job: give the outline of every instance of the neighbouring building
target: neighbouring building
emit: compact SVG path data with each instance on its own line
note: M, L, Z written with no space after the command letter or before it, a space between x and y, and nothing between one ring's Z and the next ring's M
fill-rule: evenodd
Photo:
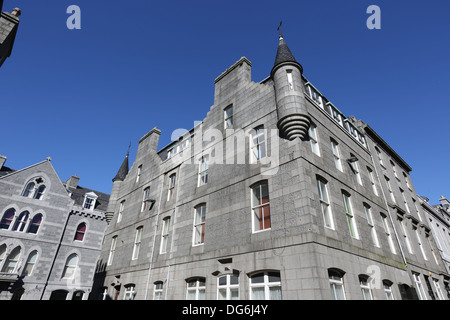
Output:
M20 170L14 170L5 166L6 157L0 155L0 299L27 300L70 299L75 300L88 299L92 287L94 272L99 255L106 226L105 213L109 198L107 194L78 186L79 177L73 176L63 183L59 178L49 159Z
M214 103L203 120L177 140L157 150L161 130L154 128L140 139L135 160L130 167L127 155L115 177L106 214L108 225L94 283L92 298L107 299L426 299L434 298L427 289L431 287L436 299L448 299L444 289L448 276L440 257L430 229L417 212L420 204L409 176L410 167L370 126L352 117L347 117L303 75L303 66L295 59L280 33L275 62L267 78L259 82L251 81L251 61L243 57L215 79Z
M18 8L16 8L10 13L6 12L2 12L3 0L0 0L0 68L4 62L11 54L13 47L19 23L19 17L22 11Z

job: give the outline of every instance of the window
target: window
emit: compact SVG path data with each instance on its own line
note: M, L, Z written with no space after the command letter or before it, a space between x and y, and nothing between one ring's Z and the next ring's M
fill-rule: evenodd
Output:
M175 186L176 182L176 175L174 172L173 174L169 176L169 183L168 196L167 201L168 201L172 200L174 193Z
M210 156L206 155L202 157L200 161L198 179L198 186L201 186L207 184L208 180L208 167L209 157Z
M115 237L112 237L112 240L109 254L108 259L107 265L111 265L112 264L115 252L117 239L117 236L113 236Z
M311 123L309 128L308 130L309 138L311 146L312 152L316 154L318 156L320 156L320 152L319 148L317 132L317 128L315 124Z
M381 216L385 233L387 237L389 246L392 253L396 255L396 251L392 237L392 236L389 225L387 220L387 216L382 213L381 212Z
M410 210L405 197L404 192L401 188L399 189L402 196L402 197L404 204L405 207L407 212L410 213Z
M395 177L399 180L397 173L396 167L393 161L391 159L390 163L392 167L393 172Z
M1 271L1 272L10 273L10 274L15 273L18 263L20 256L21 249L18 245L18 247L14 248L8 256L5 262ZM0 254L1 256L1 251Z
M286 70L287 74L287 79L289 87L289 89L290 91L294 90L293 78L292 74L292 70Z
M217 299L220 300L239 300L239 277L235 275L225 275L218 278L218 286Z
M141 209L142 212L145 211L150 208L149 202L150 198L150 187L148 187L144 189L143 194L143 199Z
M331 146L333 154L334 161L335 163L335 167L342 172L343 170L342 164L340 158L340 154L338 144L335 140L331 139Z
M390 180L389 178L385 176L385 178L390 196L391 199L394 204L396 203L394 195L390 184Z
M406 185L411 191L412 189L409 183L407 175L405 172L402 172L405 180Z
M23 232L29 216L29 212L27 211L25 211L21 213L17 218L12 229L12 231L16 231Z
M350 154L350 158L348 161L351 168L356 177L358 184L362 185L362 181L359 168L358 159L354 154Z
M195 209L194 223L193 230L193 245L199 245L204 244L205 236L205 231L206 209L206 204L200 204L202 205L198 205Z
M134 243L132 255L132 260L134 260L138 259L141 244L141 240L143 227L138 227L136 230L135 240Z
M22 196L39 200L42 200L46 187L44 183L44 179L40 177L37 177L28 182L22 194Z
M38 252L39 251L35 250L31 252L28 257L24 268L22 272L22 275L26 276L30 276L32 273L38 257Z
M329 200L326 184L327 183L326 181L319 178L317 178L317 185L319 196L322 214L323 215L324 223L325 227L329 228L334 229L334 224L331 210Z
M120 202L118 215L117 219L117 223L121 222L121 221L123 217L124 208L125 200L124 200Z
M205 278L194 278L196 279L191 279L187 281L187 287L186 300L205 300L205 289L206 291L205 282Z
M139 182L142 169L142 165L139 165L137 170L136 181L134 182L138 183Z
M43 218L42 214L36 214L31 221L31 223L29 224L28 231L26 232L33 234L37 234L38 231Z
M162 300L163 296L163 283L162 281L158 281L154 283L154 289L153 300Z
M11 208L12 209L9 209L4 213L0 222L0 229L4 229L8 230L14 218L15 214L15 209Z
M259 160L260 160L266 156L265 134L264 126L262 125L259 126L252 130L250 142L251 163L255 163Z
M0 266L1 268L2 263L4 260L6 256L6 245L4 244L0 246Z
M252 275L250 278L250 288L251 300L282 300L281 283L281 278L279 272L262 272Z
M421 282L420 275L419 273L413 272L413 276L417 291L418 295L420 300L427 300L426 294L423 286Z
M343 272L339 270L332 269L328 269L329 282L330 286L331 296L333 300L346 300L344 287L343 280L344 272Z
M358 233L355 218L352 209L350 201L350 195L343 191L342 193L344 206L345 211L349 228L350 234L352 237L358 239Z
M85 197L83 207L85 209L89 210L93 210L95 205L96 199L97 198L86 196Z
M419 247L421 252L424 259L424 260L428 260L425 252L423 244L421 240L420 234L418 229L416 227L415 232L416 236Z
M383 280L383 284L385 295L387 300L394 300L394 297L392 291L392 282L388 280Z
M372 242L374 246L378 247L380 246L379 243L377 234L373 220L373 219L370 206L368 204L364 203L363 205L369 227L371 231L371 236Z
M76 231L74 239L76 241L83 241L86 231L86 223L80 223L77 228Z
M368 282L368 276L364 275L359 275L360 288L361 288L362 295L364 300L373 300L373 298L369 283Z
M373 191L376 196L378 196L378 193L377 188L375 183L374 174L372 170L368 167L367 167L370 183L371 183Z
M135 285L133 284L127 284L129 285L125 285L124 300L134 300L135 294L136 294L135 289Z
M408 232L407 231L407 227L406 225L407 221L403 219L399 219L399 224L400 224L403 236L404 239L409 253L412 254L413 254L413 252L409 238Z
M375 148L375 149L377 153L378 159L380 164L384 169L384 162L383 164L382 154L380 150L376 147Z
M233 126L233 105L230 105L224 109L224 127L225 129L234 127Z
M252 231L255 232L266 230L271 228L270 207L269 195L268 182L261 182L251 188L251 195L252 217Z
M170 217L166 217L163 221L162 229L161 240L160 253L166 253L169 234L170 220L171 219Z
M440 287L439 280L434 278L433 277L433 282L435 287L438 299L439 300L445 300L444 296Z
M76 253L72 254L67 258L65 266L63 272L62 278L68 279L72 279L75 275L76 270L78 265L78 257Z

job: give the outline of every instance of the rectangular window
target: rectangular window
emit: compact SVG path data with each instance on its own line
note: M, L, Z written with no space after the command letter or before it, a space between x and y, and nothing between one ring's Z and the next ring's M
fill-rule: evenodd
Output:
M265 134L264 126L262 125L261 125L252 130L250 142L251 158L251 163L255 163L259 160L260 160L266 156Z
M393 254L396 254L396 251L392 236L389 225L387 220L387 216L386 216L383 214L381 214L382 221L386 236L388 238L388 242L390 249Z
M159 281L154 283L154 295L153 300L162 300L163 296L163 282Z
M317 179L317 185L319 196L322 214L323 215L324 223L325 227L327 227L331 229L334 229L334 224L331 210L326 186L326 182L323 181L319 179Z
M142 231L143 227L140 227L136 229L135 241L134 243L132 256L132 260L134 260L138 259L141 243Z
M420 235L419 231L416 227L415 232L416 236L419 247L421 252L424 259L424 260L428 260L426 255L422 241Z
M218 300L239 300L239 277L235 275L225 275L218 278L218 282L217 287L218 290L217 295Z
M281 300L282 298L281 281L280 272L264 272L250 276L250 296L251 300Z
M205 232L206 210L206 204L203 204L196 207L195 210L193 233L193 245L199 245L204 244L205 238Z
M335 300L346 300L343 281L343 277L338 273L334 271L330 270L329 271L329 281L332 299Z
M208 167L209 157L210 156L206 155L201 158L201 159L199 167L198 182L198 186L201 186L207 184L208 180Z
M400 224L403 236L404 239L409 253L412 254L413 254L413 252L411 244L409 239L409 235L408 235L406 223L407 221L403 219L404 220L399 220L399 224Z
M117 236L114 236L112 239L109 255L107 265L111 265L112 264L115 252L117 239Z
M167 251L167 246L169 234L170 221L170 217L168 217L163 220L163 222L161 238L160 253L166 253Z
M366 204L363 204L367 220L369 227L371 231L371 237L373 245L377 247L380 247L377 234L373 220L373 219L370 206Z
M445 300L443 293L440 287L439 280L434 278L433 277L433 282L435 287L438 299L439 300Z
M410 213L410 210L405 197L404 192L401 188L399 189L402 196L403 201L407 212Z
M378 193L376 185L373 171L368 167L367 167L370 183L371 183L373 191L376 196L378 196Z
M86 197L85 198L85 199L83 207L84 209L91 210L94 208L95 200L94 198Z
M134 300L135 294L136 294L135 290L135 286L133 285L128 285L125 290L124 296L124 300Z
M427 300L426 294L423 286L421 282L420 275L419 273L413 272L414 281L416 286L417 292L420 300Z
M150 187L148 187L144 189L143 196L142 204L141 209L142 212L148 210L150 206L149 199L150 201Z
M225 129L234 127L233 126L233 105L230 105L224 109L224 127Z
M121 221L123 217L124 207L125 200L124 200L120 202L118 215L117 219L117 223L121 222Z
M358 184L362 185L362 181L359 168L358 159L355 155L351 154L350 153L350 158L348 161L352 170L355 175Z
M333 154L334 161L335 163L335 167L342 172L343 170L342 164L341 162L339 149L338 144L335 140L332 139L331 141L331 145Z
M137 170L136 183L137 183L139 182L142 169L142 165L140 165Z
M350 200L350 196L347 194L343 192L342 194L343 198L344 207L346 215L349 228L350 234L353 238L358 239L358 233L355 218L353 214L351 205Z
M388 191L390 195L390 197L393 203L396 204L395 198L392 190L389 178L385 176L386 184L387 182Z
M311 123L308 131L309 137L310 142L312 151L314 153L318 156L320 156L320 152L319 148L317 132L317 128L315 124Z
M369 283L368 284L367 278L359 277L360 282L360 286L363 298L363 300L373 300L373 298Z
M287 77L289 88L290 91L294 90L293 78L292 74L292 70L288 70L286 71L287 73Z
M252 211L252 218L253 232L263 231L271 228L270 210L269 191L267 182L262 182L252 187L251 195L252 195L251 201Z
M174 194L176 181L176 175L174 172L173 174L169 176L169 185L167 201L173 200L172 199Z
M206 289L205 282L205 278L200 278L196 279L188 280L187 285L186 300L205 300L205 295Z

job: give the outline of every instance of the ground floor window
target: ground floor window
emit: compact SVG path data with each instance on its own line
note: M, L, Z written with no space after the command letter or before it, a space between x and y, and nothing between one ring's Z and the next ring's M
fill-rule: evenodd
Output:
M281 300L282 296L281 289L281 278L279 272L262 272L254 274L250 278L250 292L252 300Z

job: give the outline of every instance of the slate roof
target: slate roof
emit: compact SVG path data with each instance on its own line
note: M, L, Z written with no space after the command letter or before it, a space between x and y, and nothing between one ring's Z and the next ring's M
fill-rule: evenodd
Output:
M91 192L95 193L98 197L95 204L95 208L94 209L105 212L107 209L108 204L110 195L101 192L86 188L78 186L74 187L76 188L66 186L67 188L71 193L71 198L75 201L75 205L82 206L84 202L84 198L85 194Z
M279 42L277 52L273 68L272 69L271 74L273 75L277 67L283 64L288 62L297 65L297 67L299 67L301 72L303 72L303 69L301 65L296 60L286 43L283 37L281 36L280 35Z
M128 155L129 157L128 153L127 155L118 171L116 175L112 180L113 182L119 180L119 181L123 181L126 177L128 173L129 170Z

